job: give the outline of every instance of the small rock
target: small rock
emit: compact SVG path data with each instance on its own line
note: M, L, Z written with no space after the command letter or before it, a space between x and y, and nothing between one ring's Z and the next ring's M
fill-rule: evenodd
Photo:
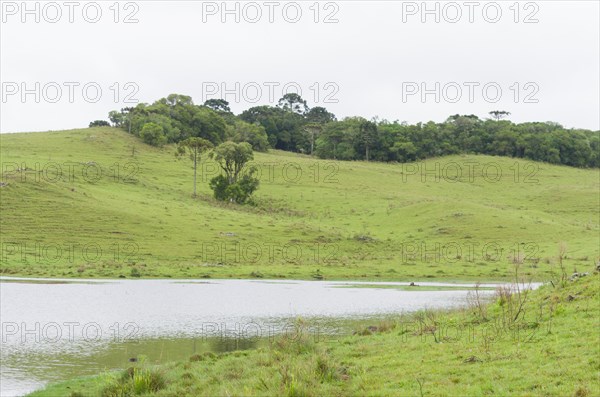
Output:
M370 236L366 235L355 235L354 238L355 240L365 242L373 242L374 240L375 239Z
M583 274L576 272L572 274L569 278L570 281L574 281L583 276L581 275Z

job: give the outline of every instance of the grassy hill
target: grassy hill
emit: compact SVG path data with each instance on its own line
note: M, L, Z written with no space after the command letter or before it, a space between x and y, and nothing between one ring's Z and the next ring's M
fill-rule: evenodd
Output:
M560 272L560 262L567 272L592 266L599 258L599 171L549 165L516 159L484 156L451 156L408 165L358 162L331 162L286 152L255 153L255 164L261 172L261 184L252 206L238 206L214 201L207 182L217 172L215 163L205 160L198 171L198 197L192 198L193 167L189 158L177 158L173 147L153 148L120 130L107 127L55 132L7 134L0 135L2 170L0 197L2 253L2 275L65 277L195 277L218 278L236 277L358 279L433 279L456 280L479 279L498 280L510 277L515 264L522 265L522 273L538 279L547 279L551 272Z

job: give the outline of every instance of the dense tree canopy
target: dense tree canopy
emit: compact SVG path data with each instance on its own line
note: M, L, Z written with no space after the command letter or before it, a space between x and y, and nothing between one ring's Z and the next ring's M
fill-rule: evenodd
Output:
M508 156L580 167L600 167L600 131L566 129L557 123L547 122L532 122L516 124L506 119L511 113L501 110L489 111L490 119L481 119L475 115L453 115L440 124L432 121L410 125L393 121L349 117L339 120L324 107L309 108L306 101L299 94L289 93L279 100L277 106L257 106L247 109L237 116L232 113L228 102L222 99L209 99L202 105L195 105L189 96L172 94L151 104L139 104L135 107L109 112L109 119L114 126L120 127L153 145L180 142L191 137L203 138L217 146L225 141L248 142L255 151L265 151L269 148L313 154L321 158L405 162L437 156L466 153Z
M95 120L91 122L90 121L89 126L90 128L95 127L111 126L110 125L110 123L104 120Z
M404 123L381 121L374 126L364 119L355 117L329 123L325 127L317 141L315 153L318 157L346 160L367 160L408 162L431 157L464 153L483 154L525 158L533 160L579 167L600 167L599 151L600 147L599 132L586 130L568 130L555 123L529 123L515 124L507 120L481 120L474 115L464 116L454 115L442 123L427 122L410 125Z

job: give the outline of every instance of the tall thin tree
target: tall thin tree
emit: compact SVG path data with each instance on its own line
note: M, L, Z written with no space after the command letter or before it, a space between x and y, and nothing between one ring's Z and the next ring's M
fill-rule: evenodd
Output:
M196 197L197 165L201 158L201 154L209 150L213 147L213 144L209 141L205 139L197 137L192 137L184 140L179 143L178 148L178 155L183 155L189 153L190 157L193 162L194 172L193 193L193 197Z

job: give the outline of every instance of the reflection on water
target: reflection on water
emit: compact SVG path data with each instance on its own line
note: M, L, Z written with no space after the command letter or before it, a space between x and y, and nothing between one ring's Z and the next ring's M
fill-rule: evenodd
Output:
M296 317L310 318L313 329L309 331L315 336L341 332L340 319L357 318L407 312L428 308L446 308L464 304L470 284L451 284L423 283L419 286L407 288L408 283L361 283L310 281L213 280L209 282L200 280L59 280L0 278L1 350L0 394L4 396L21 395L40 387L47 383L126 367L130 360L142 357L150 363L160 363L188 358L195 353L250 349L269 342L274 335L291 332Z
M143 360L149 363L161 363L178 360L187 360L192 354L207 352L223 352L237 350L245 350L255 348L262 343L266 344L268 341L256 339L220 338L213 337L201 339L182 338L172 339L141 339L137 341L127 341L120 343L109 343L102 346L81 346L80 351L72 350L64 353L58 352L29 352L25 354L8 354L2 356L2 396L17 395L41 387L48 382L53 382L81 376L93 375L106 370L121 369L130 365L130 360Z

